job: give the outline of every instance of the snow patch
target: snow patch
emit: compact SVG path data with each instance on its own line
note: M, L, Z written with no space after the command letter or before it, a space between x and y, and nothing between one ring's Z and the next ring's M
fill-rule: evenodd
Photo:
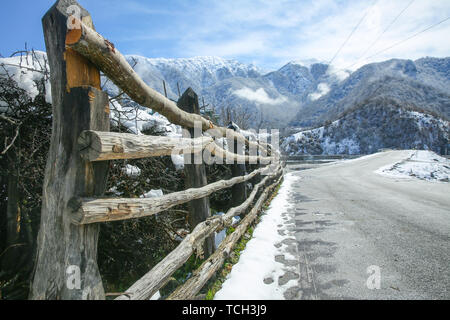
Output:
M148 192L142 195L141 198L152 198L159 197L163 196L163 191L160 189L156 190L151 190Z
M170 123L167 118L157 113L152 113L152 110L141 107L123 107L116 99L111 102L111 121L117 125L119 123L124 126L133 133L140 135L144 131L152 128L166 136L181 137L182 134L181 127Z
M177 171L179 170L183 170L184 168L184 156L182 155L178 155L172 154L171 157L173 163Z
M153 129L161 135L173 137L182 137L182 128L174 124L170 123L166 117L157 113L152 113L152 110L141 107L123 107L116 99L111 102L111 122L116 125L121 125L127 128L131 132L138 135L142 135L142 131ZM184 161L183 156L172 156L172 161L177 171L184 168Z
M125 166L127 167L122 168L122 172L126 174L127 176L132 177L137 177L141 175L141 169L135 166L129 165L129 164Z
M411 151L410 156L404 160L393 164L382 167L374 172L378 174L396 178L419 179L434 182L450 182L450 160L446 158L442 157L431 151Z
M6 58L0 58L0 64L3 68L0 68L0 73L4 74L6 72L8 73L21 89L25 90L31 99L34 100L39 93L36 83L41 81L44 77L44 73L39 71L44 71L44 69L50 70L46 58L46 53L38 51L35 51L34 56L31 52L27 55L17 56ZM45 90L46 92L45 99L48 104L52 102L50 82L47 80L45 83Z
M161 296L159 291L155 293L150 299L151 300L158 300L162 297Z

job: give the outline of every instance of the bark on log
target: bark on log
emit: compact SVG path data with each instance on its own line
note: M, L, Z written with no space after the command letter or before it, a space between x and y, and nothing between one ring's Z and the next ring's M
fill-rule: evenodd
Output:
M264 178L262 182L256 186L251 195L247 200L239 206L231 209L224 215L211 217L196 226L192 232L181 242L177 248L168 255L150 271L129 288L125 291L128 293L115 299L117 300L143 300L148 299L153 296L156 292L168 282L172 274L181 267L198 248L202 246L204 240L218 230L231 226L233 217L242 213L252 204L254 199L260 188L266 184L270 177L269 176ZM281 173L278 170L277 174Z
M203 198L215 192L232 186L235 184L250 180L257 175L264 173L272 169L268 166L254 171L246 176L236 177L229 180L222 180L200 188L195 188L169 194L160 197L145 199L147 198L88 198L74 197L67 206L73 211L70 215L73 223L79 225L100 222L115 221L142 217L152 215L164 211L177 205L182 204L197 199Z
M185 162L184 168L185 176L185 189L192 188L200 188L207 185L207 178L205 165L203 162L202 152L195 154L185 154L184 157L190 157L189 165ZM211 216L209 200L208 196L203 198L190 201L188 206L189 212L188 219L191 230L192 231L197 225ZM191 114L200 114L198 95L189 87L183 94L178 101L177 104L180 109ZM209 237L205 239L204 248L204 256L208 257L213 253L215 246L214 237ZM201 132L199 132L200 136L195 136L196 133L194 129L189 129L190 137L193 138L201 138ZM199 162L195 162L196 158L198 158Z
M44 34L50 67L53 105L53 126L51 142L46 168L43 189L41 223L38 238L37 261L30 295L30 299L60 299L67 300L90 299L105 299L104 291L96 260L99 225L76 226L71 223L70 212L66 204L74 197L101 196L105 188L109 162L93 163L82 160L78 151L77 139L83 130L109 131L109 102L107 94L95 88L99 82L100 73L90 62L74 51L70 52L65 50L69 6L73 5L78 6L83 22L93 27L89 13L73 0L59 0L46 14L43 19Z
M228 235L222 242L214 254L207 259L193 274L189 280L175 290L168 298L168 300L189 300L194 298L212 276L222 267L225 260L227 258L238 241L245 233L250 225L255 219L260 211L262 206L266 200L272 189L276 187L281 181L282 177L280 177L278 181L277 181L267 188L264 191L249 214L244 218L232 234Z
M278 162L277 158L273 157L264 157L258 156L242 155L230 152L222 148L215 143L211 143L204 148L209 151L213 155L219 158L224 159L224 164L227 160L231 162L244 163L259 163L260 161L266 164L273 162Z
M78 143L81 156L86 160L91 161L101 161L123 159L134 159L158 156L171 155L172 151L178 154L187 154L196 152L206 149L213 155L234 161L245 162L258 161L256 157L244 155L238 155L225 150L218 146L211 137L206 136L193 139L156 136L139 135L123 133L92 131L83 131L78 139ZM262 159L268 162L273 161L277 158L266 157Z
M222 216L224 221L225 221L226 226L231 226L232 218L238 215L241 215L250 204L252 204L260 188L266 184L268 180L272 179L276 179L278 177L282 174L282 170L281 166L277 166L279 167L275 170L273 174L270 174L263 179L257 184L255 186L250 195L243 203L236 207L230 209L227 213Z
M202 137L194 139L157 136L137 135L133 134L109 132L83 131L78 140L79 149L83 159L90 161L99 161L123 159L136 159L149 157L166 156L173 154L188 154L202 150L209 144L213 142L213 139L209 137Z
M94 64L134 101L141 105L152 109L163 115L172 123L188 128L194 128L196 122L200 122L204 131L211 129L215 129L224 137L232 137L256 148L266 149L256 143L247 140L244 136L229 129L217 126L210 121L197 114L191 114L179 109L175 103L148 86L137 74L129 64L125 58L113 44L104 38L94 30L82 22L80 22L81 30L72 30L67 36L67 46L74 50L90 60Z

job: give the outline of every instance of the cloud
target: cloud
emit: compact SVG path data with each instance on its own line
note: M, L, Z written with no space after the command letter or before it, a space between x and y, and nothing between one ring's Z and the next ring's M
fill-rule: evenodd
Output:
M284 103L288 100L285 97L281 96L275 99L270 98L269 96L263 88L260 88L256 90L253 90L247 87L244 87L244 88L234 91L233 94L239 97L256 103L257 104L279 105L280 104Z
M330 91L330 87L325 83L320 83L317 88L317 91L308 95L308 98L312 101L318 100L321 97L325 95Z
M365 20L344 47L333 63L335 67L343 69L349 67L354 70L365 64L395 58L416 59L425 56L436 56L441 57L448 56L450 52L450 41L440 41L436 39L447 39L450 32L450 21L417 37L413 38L402 44L375 56L379 52L450 16L450 2L441 0L430 1L424 0L416 0L383 35L372 47L374 42L394 19L406 6L411 0L401 0L397 1L379 0L375 6L370 7L371 1L363 1L343 6L340 12L335 12L323 19L319 19L304 28L304 33L298 38L302 43L296 46L305 58L312 57L320 59L330 60L344 42L364 13L368 12Z
M327 70L327 74L331 75L338 79L338 81L342 81L346 79L350 76L351 72L349 70L345 69L341 69L333 65L331 65Z
M227 58L232 58L244 55L250 56L256 52L263 52L267 46L266 41L263 35L255 32L251 34L243 34L230 39L222 40L221 41L213 40L209 42L199 42L187 43L185 49L187 52L194 56L219 56Z
M374 56L375 54L445 18L450 16L450 0L416 0L387 31L373 47L371 45L402 10L409 4L412 0L377 0L373 6L374 0L344 0L340 1L328 0L279 1L267 0L201 0L193 2L178 0L154 1L150 3L144 0L122 1L90 0L93 6L99 6L96 21L105 23L99 27L114 41L123 42L124 52L130 54L137 52L154 57L165 57L172 58L210 55L236 59L243 62L254 63L265 69L274 70L293 60L316 59L322 61L330 61L363 15L367 13L364 20L333 62L335 69L344 69L349 67L353 70L367 63L396 58L416 59L425 56L445 57L450 54L450 41L447 40L450 33L450 21L387 51ZM114 18L115 24L111 26L111 14Z

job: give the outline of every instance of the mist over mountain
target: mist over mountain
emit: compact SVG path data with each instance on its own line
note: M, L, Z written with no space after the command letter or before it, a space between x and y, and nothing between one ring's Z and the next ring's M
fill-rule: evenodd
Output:
M297 153L369 152L386 147L426 147L438 152L448 145L450 110L450 58L423 58L415 61L395 59L366 65L352 73L346 70L338 70L321 61L293 61L276 70L265 74L256 66L216 57L200 57L180 59L153 59L137 56L126 56L136 71L149 86L164 94L163 80L169 98L175 101L188 87L192 87L205 103L215 107L217 114L224 107L236 108L251 116L249 126L256 128L291 128L292 135L288 137L284 146L287 153ZM107 81L104 89L113 97L120 91L111 81ZM33 81L22 81L19 73L16 77L21 86L32 87ZM434 121L422 122L430 116ZM46 53L38 53L44 57Z
M341 113L365 100L378 97L385 98L391 98L401 103L414 106L420 109L435 113L441 117L450 118L450 58L424 58L416 61L393 59L385 62L369 64L360 68L340 83L331 87L328 93L314 101L310 101L302 105L291 125L304 127L321 125L326 121L334 121Z
M245 78L249 79L261 77L260 71L256 66L243 64L233 60L228 60L217 57L203 57L172 59L166 59L162 58L152 59L133 55L127 56L127 58L130 63L135 66L135 70L149 86L164 94L163 83L163 79L166 83L166 87L169 99L178 99L178 91L177 82L180 87L180 90L183 91L190 87L200 95L206 89L230 78Z
M256 66L243 64L233 60L229 60L217 57L200 57L177 59L153 59L137 56L127 56L128 60L135 70L149 86L164 94L163 80L165 81L168 98L176 101L178 97L178 86L181 94L189 87L193 88L201 98L204 98L206 104L214 105L217 111L225 107L244 109L254 115L252 125L262 124L266 127L282 128L293 120L293 115L297 114L303 104L311 99L316 99L327 92L329 86L333 86L340 82L342 75L328 73L329 66L319 62L315 63L290 62L278 70L265 74ZM117 88L109 82L106 89L112 96L118 92Z
M278 70L265 74L255 66L216 57L198 57L186 59L152 59L136 56L128 56L130 63L135 64L135 69L145 82L163 94L163 80L165 81L168 98L178 100L178 85L181 93L190 86L209 104L215 106L217 113L224 107L237 108L253 115L250 125L254 128L299 128L283 142L284 151L290 154L370 153L384 147L407 148L428 148L440 153L447 146L449 133L448 124L450 117L450 58L423 58L415 61L396 59L366 65L353 72L338 69L317 60L289 62ZM108 91L115 91L114 86L109 86Z
M423 58L415 61L395 59L379 63L367 64L351 74L348 70L337 70L323 62L313 61L304 62L294 61L287 64L278 70L265 74L256 66L216 57L199 57L180 59L153 59L137 56L128 56L129 63L136 64L135 69L145 82L163 94L163 80L165 81L168 97L174 100L178 100L178 85L182 94L189 86L205 99L205 103L214 105L218 109L225 107L243 108L254 114L254 124L263 120L266 126L281 128L290 125L298 127L320 126L326 121L334 121L346 110L367 99L378 97L388 97L447 118L450 116L450 58ZM115 91L114 86L108 86L109 91Z

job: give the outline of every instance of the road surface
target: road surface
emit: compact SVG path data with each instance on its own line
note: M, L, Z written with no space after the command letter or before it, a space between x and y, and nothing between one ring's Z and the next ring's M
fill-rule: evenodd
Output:
M289 299L450 299L450 183L436 183L417 180L405 180L386 177L373 172L381 167L407 158L409 151L390 151L355 160L334 163L294 173L299 179L293 184L290 199L295 220L295 236L297 241L299 277L298 286L291 288L285 296ZM377 290L377 279L381 281Z

